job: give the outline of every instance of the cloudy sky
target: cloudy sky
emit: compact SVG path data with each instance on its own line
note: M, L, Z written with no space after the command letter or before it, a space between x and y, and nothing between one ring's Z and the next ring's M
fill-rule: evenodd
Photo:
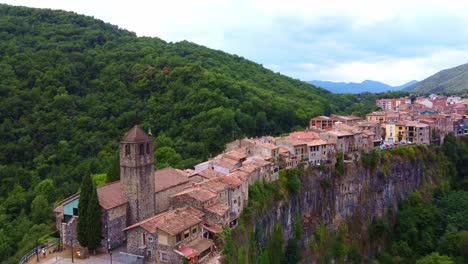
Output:
M83 0L76 1L54 0L0 0L1 3L66 10L93 16L134 32L141 36L155 36L171 42L186 40L239 55L259 63L275 71L303 80L353 81L358 82L369 79L385 82L392 85L399 85L414 79L420 80L440 70L468 63L468 1L396 0L389 1L331 0L280 0L197 0L189 1L173 0L133 1Z

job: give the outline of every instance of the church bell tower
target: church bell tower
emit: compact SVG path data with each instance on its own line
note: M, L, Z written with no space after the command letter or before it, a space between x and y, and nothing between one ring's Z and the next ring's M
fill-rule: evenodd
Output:
M155 212L154 197L155 188L154 173L153 139L146 133L136 125L125 135L125 136L120 142L119 150L120 160L120 171L121 187L128 202L128 215L127 220L130 225L138 222L146 218L153 216Z

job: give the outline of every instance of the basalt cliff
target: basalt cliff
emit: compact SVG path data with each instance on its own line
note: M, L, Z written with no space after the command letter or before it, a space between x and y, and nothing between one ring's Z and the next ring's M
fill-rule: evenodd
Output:
M273 191L273 196L266 206L258 206L246 211L239 227L232 232L226 256L226 262L240 263L244 262L255 263L261 262L262 255L274 254L266 251L275 246L285 247L289 240L295 237L301 252L303 263L327 262L332 260L348 262L351 254L360 254L360 260L364 262L383 246L383 241L379 237L379 226L374 223L382 218L391 226L398 211L398 203L407 197L410 192L418 190L422 193L430 193L435 189L445 185L450 177L452 170L445 157L436 148L423 146L409 146L387 151L375 151L360 157L356 156L354 160L337 164L337 168L317 167L306 168L299 173L300 187L296 192L289 191L285 196L278 195L282 190ZM335 249L337 243L345 243L352 246L346 250ZM282 189L280 184L267 188ZM272 241L281 237L280 241ZM289 181L285 179L285 186Z

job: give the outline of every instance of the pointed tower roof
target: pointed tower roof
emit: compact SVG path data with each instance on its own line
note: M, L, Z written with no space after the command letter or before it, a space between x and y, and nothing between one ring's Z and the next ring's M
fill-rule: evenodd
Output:
M134 127L128 131L124 138L123 138L121 142L127 142L131 143L136 142L145 142L151 140L152 140L150 136L140 128L139 129L138 125L134 125Z

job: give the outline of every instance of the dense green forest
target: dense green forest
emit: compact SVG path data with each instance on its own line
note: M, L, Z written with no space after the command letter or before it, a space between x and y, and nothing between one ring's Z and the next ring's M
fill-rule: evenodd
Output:
M375 109L374 102L378 95L372 94L350 95L337 95L271 71L241 57L214 50L188 42L169 43L157 38L138 37L133 33L92 18L68 12L0 5L0 263L15 263L23 253L54 232L52 209L61 199L76 192L84 174L97 174L100 182L118 179L117 149L119 140L137 119L141 127L152 130L156 145L155 155L158 168L170 166L186 168L220 152L226 142L240 137L282 133L305 127L309 118L318 114L341 113L363 114Z

